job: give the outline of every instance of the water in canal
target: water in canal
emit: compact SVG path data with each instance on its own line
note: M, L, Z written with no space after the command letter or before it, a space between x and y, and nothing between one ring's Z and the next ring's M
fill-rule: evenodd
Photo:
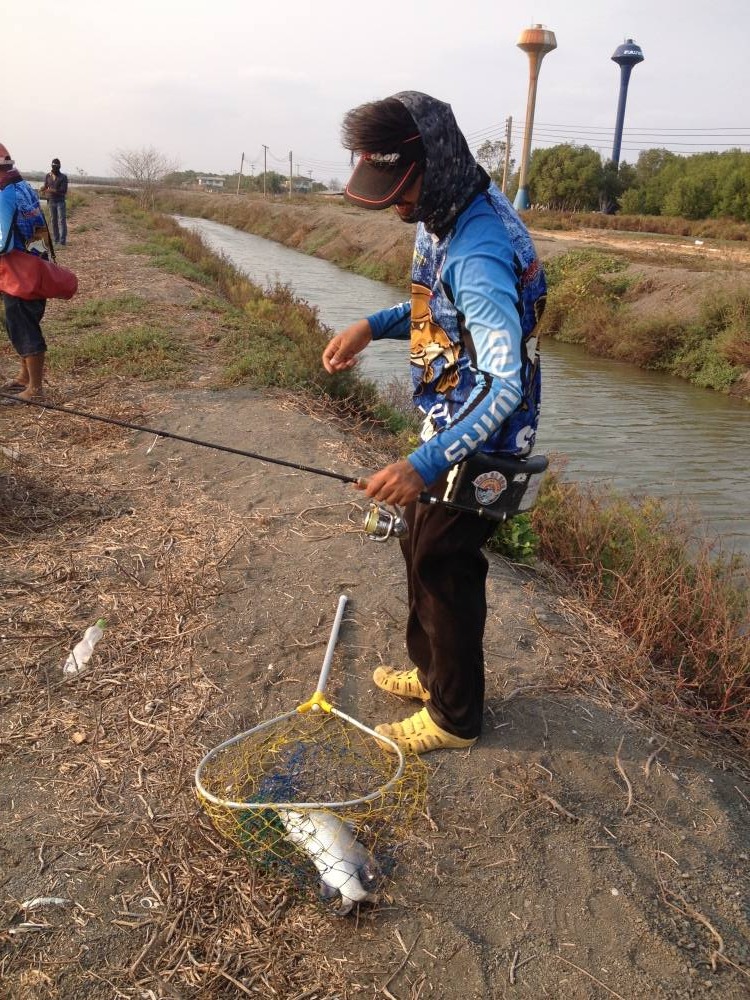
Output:
M678 379L622 363L592 357L579 348L548 340L542 344L543 398L537 452L567 456L566 475L577 480L606 483L629 495L645 494L679 499L701 515L711 533L720 536L724 549L750 552L750 406L719 394L696 388ZM404 291L345 271L330 263L212 221L177 217L179 224L198 231L208 246L222 254L263 288L277 281L290 285L298 296L317 306L321 321L336 331L356 319L403 300ZM373 344L363 354L361 372L380 384L408 375L408 352L404 341Z

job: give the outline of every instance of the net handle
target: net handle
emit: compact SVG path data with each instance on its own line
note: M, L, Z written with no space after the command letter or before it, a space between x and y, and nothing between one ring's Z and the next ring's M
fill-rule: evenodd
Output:
M325 691L331 667L334 652L343 615L348 599L347 594L341 594L339 598L337 609L327 647L316 689L316 695L322 695Z

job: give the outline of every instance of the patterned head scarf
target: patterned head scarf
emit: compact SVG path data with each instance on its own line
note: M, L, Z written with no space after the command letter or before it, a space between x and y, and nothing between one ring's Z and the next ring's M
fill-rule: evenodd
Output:
M426 155L426 162L420 196L413 215L414 221L422 221L426 228L441 238L449 232L457 217L476 195L489 186L490 178L471 153L466 140L459 128L450 105L418 91L405 91L392 95L409 110L421 135Z

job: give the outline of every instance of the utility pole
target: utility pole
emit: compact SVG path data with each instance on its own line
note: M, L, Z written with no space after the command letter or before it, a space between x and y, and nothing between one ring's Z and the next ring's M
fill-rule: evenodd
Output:
M240 186L243 168L244 160L244 152L242 152L241 163L238 178L237 190L237 194L239 197L240 190Z
M264 164L263 187L263 197L266 198L266 186L267 164L267 152L269 147L262 143L264 151Z
M505 154L501 189L503 194L506 193L510 159L512 124L512 116L508 116L506 123Z
M291 199L292 195L293 183L293 163L292 150L289 153L289 198Z

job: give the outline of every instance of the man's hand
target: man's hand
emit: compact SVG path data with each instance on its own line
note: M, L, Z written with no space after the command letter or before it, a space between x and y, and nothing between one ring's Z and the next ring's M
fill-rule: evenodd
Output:
M328 343L322 355L322 362L325 369L329 374L333 374L350 369L357 364L357 356L370 342L372 338L372 333L369 323L365 318L354 323L334 336Z
M365 491L367 496L373 499L392 504L404 505L417 499L420 493L426 489L426 484L408 460L401 460L386 467L375 473L368 480L364 480L356 487Z

